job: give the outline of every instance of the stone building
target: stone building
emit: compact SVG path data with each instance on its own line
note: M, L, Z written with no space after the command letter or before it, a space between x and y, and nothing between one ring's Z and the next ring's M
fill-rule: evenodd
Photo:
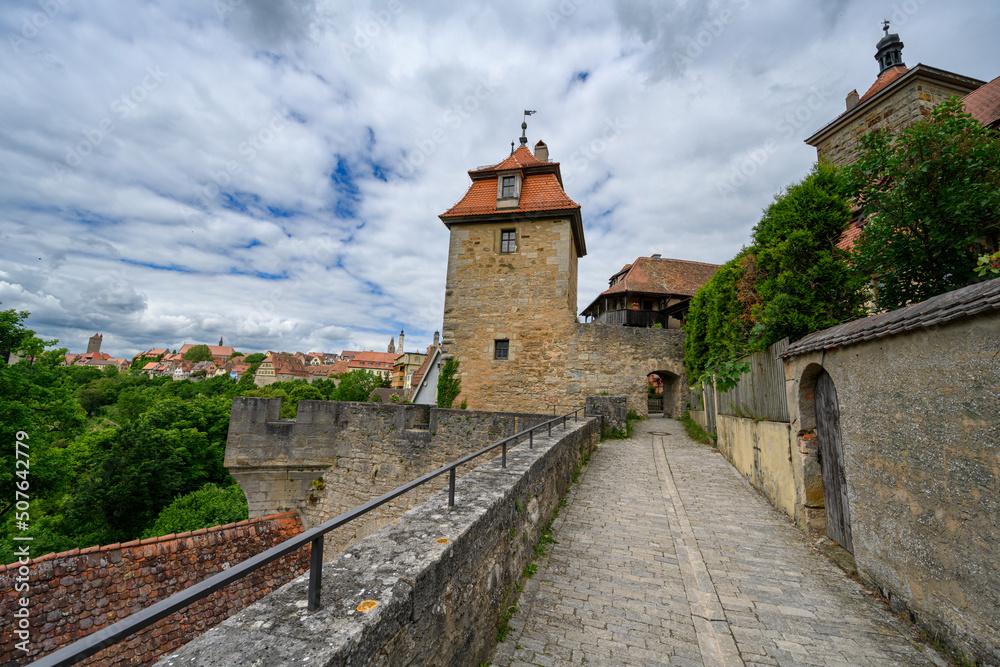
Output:
M903 43L897 33L889 34L887 21L883 28L886 34L877 44L875 58L879 64L879 72L876 80L864 94L859 96L856 90L852 90L846 97L846 111L804 141L816 148L818 159L841 167L856 162L860 138L872 130L899 131L928 115L939 104L952 95L964 97L984 85L983 81L921 64L908 68L902 60Z
M566 407L579 405L587 394L605 392L629 397L629 407L645 414L647 376L655 372L668 388L664 411L676 415L687 398L683 367L683 331L633 328L599 324L578 324L576 317L578 259L587 254L580 208L564 191L559 162L551 162L545 142L537 141L533 154L523 133L520 146L499 163L470 171L471 185L459 202L439 216L450 231L450 239L442 337L442 357L458 359L462 391L457 401L466 400L469 408L483 410L549 411L552 405Z

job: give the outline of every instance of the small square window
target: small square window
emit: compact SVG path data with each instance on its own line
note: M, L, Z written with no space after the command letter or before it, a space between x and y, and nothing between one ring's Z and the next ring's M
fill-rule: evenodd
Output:
M503 176L502 182L501 197L504 198L511 198L515 196L516 181L515 176Z
M495 341L495 348L494 359L507 359L509 350L509 339L499 339Z
M502 230L501 234L500 253L514 253L517 251L516 244L516 230Z

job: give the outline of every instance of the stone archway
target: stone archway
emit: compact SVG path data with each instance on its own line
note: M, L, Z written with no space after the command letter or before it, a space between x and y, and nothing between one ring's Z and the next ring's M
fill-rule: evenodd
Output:
M662 398L661 408L660 409L664 417L668 417L675 418L679 417L682 411L681 400L682 390L681 377L677 374L668 370L654 370L647 375L647 378L656 378L660 387L659 394Z

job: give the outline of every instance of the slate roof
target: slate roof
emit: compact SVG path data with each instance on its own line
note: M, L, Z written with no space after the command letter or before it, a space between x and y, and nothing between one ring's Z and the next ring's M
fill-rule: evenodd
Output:
M1000 123L1000 77L997 77L964 97L962 101L966 110L984 126L989 126Z
M961 318L992 310L1000 310L1000 277L935 296L922 302L893 311L872 316L833 327L811 334L791 345L778 356L784 358L815 351L839 347L946 323Z

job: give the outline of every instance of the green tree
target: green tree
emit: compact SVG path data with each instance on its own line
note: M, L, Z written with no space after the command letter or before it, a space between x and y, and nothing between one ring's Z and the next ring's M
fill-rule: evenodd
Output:
M381 385L381 378L374 373L364 370L354 370L339 376L339 382L331 400L344 401L355 401L362 402L367 401L373 390Z
M461 379L458 375L459 363L457 359L452 358L446 361L439 375L437 387L437 406L440 408L449 409L453 407L454 401L461 392Z
M852 254L858 270L876 281L877 308L890 310L982 280L976 271L978 257L996 252L1000 243L1000 138L963 111L961 100L955 96L939 105L929 116L897 134L873 132L862 138L860 160L848 168L851 190L863 207L867 222Z
M808 334L863 315L863 279L848 263L848 253L837 246L850 218L850 209L847 202L847 180L840 170L829 164L817 164L806 178L776 197L754 229L752 245L743 263L745 282L740 297L749 304L754 336L749 345L750 351L761 351L787 336L793 342Z
M794 341L810 333L862 315L862 279L850 266L847 253L835 247L851 216L846 199L847 181L841 172L829 165L816 165L806 178L777 195L754 229L751 244L720 268L693 298L685 324L685 368L692 382L709 372L722 378L720 389L731 386L746 367L737 361L751 352L760 351L786 336Z
M197 530L202 528L246 520L248 516L248 505L242 490L237 483L227 487L220 487L210 482L197 490L177 498L161 511L152 527L146 530L142 535L143 539L176 533Z
M209 361L214 358L208 345L194 345L184 355L184 359L187 361L194 362Z
M746 255L745 249L734 258L722 266L713 276L694 296L684 326L686 332L684 361L689 380L693 382L701 378L704 373L722 370L723 363L735 361L749 352L752 323L747 306L738 296L738 285L743 276L743 261Z

